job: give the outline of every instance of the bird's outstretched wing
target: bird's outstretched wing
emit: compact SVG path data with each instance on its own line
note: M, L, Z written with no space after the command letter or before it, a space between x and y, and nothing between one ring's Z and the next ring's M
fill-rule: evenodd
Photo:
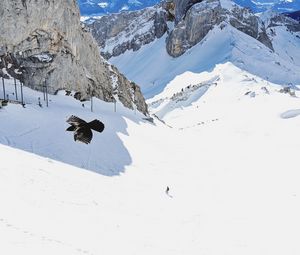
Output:
M76 116L72 115L73 116L70 116L68 120L66 122L71 125L78 126L83 124L87 124L87 122L83 120Z
M103 132L104 128L105 128L104 124L100 121L96 119L88 123L88 126L92 129L99 132Z
M91 130L88 126L84 126L79 128L74 132L74 140L77 141L84 142L82 143L89 144L91 142L93 135Z

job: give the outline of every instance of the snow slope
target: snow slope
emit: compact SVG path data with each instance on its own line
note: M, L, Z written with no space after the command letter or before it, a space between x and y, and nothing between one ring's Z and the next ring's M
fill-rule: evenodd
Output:
M270 82L248 72L243 70L229 62L217 65L211 72L194 73L186 72L178 76L167 85L163 92L148 100L151 112L174 128L183 129L197 128L202 129L202 125L210 125L214 122L220 121L220 115L230 123L234 123L239 126L237 119L244 119L241 125L250 125L249 122L253 122L253 112L261 112L261 119L259 122L258 129L254 132L261 132L261 129L267 130L269 125L273 122L274 116L282 114L286 117L285 108L288 102L295 102L294 107L297 107L299 99L290 96L282 91L282 86ZM295 114L286 114L296 117L297 109ZM270 111L273 111L272 116L268 116ZM246 118L242 115L248 115L252 117ZM270 106L264 109L269 102Z
M40 94L26 90L26 109L12 103L0 110L0 153L1 157L0 172L0 252L7 255L26 254L36 255L59 254L69 255L80 254L163 254L170 255L229 254L233 255L250 254L298 255L300 251L299 239L300 218L300 206L299 165L297 161L300 143L299 130L300 121L299 110L299 91L295 97L278 92L282 86L272 84L229 63L224 63L213 68L211 72L199 74L185 73L173 80L155 100L162 100L151 106L152 111L159 115L168 106L168 112L161 116L171 128L157 120L153 125L132 112L118 107L117 113L113 112L113 105L97 102L93 113L72 98L63 95L51 96L50 108L36 106L34 101ZM89 146L74 142L71 134L67 134L65 120L69 114L75 114L87 120L99 117L106 125L106 129L102 134L96 135ZM53 160L53 158L76 165L80 162L86 167L98 165L92 172ZM183 89L184 95L176 94L173 107L167 98ZM123 170L119 175L108 173L109 168ZM45 158L18 149L31 151L49 158ZM164 191L170 186L169 197Z
M292 34L281 27L277 28L273 40L275 51L274 52L253 38L243 33L228 25L224 28L216 27L208 33L202 41L178 58L173 58L168 55L165 48L165 37L159 39L148 45L143 46L138 52L128 51L121 55L110 59L111 63L117 66L119 70L132 80L139 84L145 96L149 98L161 92L168 83L175 77L187 71L198 73L205 71L210 71L219 63L231 62L249 72L276 83L284 85L289 83L300 84L300 62L298 57L300 54L300 41L296 33Z
M125 167L131 163L131 158L118 135L118 133L126 135L127 131L128 122L134 122L138 125L141 122L146 122L143 119L144 115L124 108L121 103L117 103L117 110L118 114L114 114L114 104L94 99L94 113L91 112L90 102L84 102L84 108L81 102L76 100L71 96L66 96L63 92L56 96L49 95L50 107L46 108L46 103L43 99L43 94L24 87L24 98L26 105L25 109L16 104L12 104L7 107L0 110L1 117L0 138L0 143L4 144L67 163L95 171L102 174L109 175L116 175L123 171ZM86 120L90 121L96 118L101 120L106 126L104 133L100 134L95 133L92 143L88 146L84 144L79 143L74 146L73 134L65 131L68 126L66 120L74 114ZM9 98L14 99L14 89L12 80L6 87L6 92L9 96ZM42 108L38 106L38 98L41 98ZM18 88L19 97L20 99L20 86ZM112 162L111 158L119 158Z

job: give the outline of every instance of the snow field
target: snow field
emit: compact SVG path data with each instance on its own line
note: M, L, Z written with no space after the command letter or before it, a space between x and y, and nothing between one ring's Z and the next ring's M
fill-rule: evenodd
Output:
M299 254L299 193L299 167L296 161L300 141L298 133L300 117L284 119L281 114L290 110L298 110L299 98L279 93L280 86L270 83L240 69L230 63L216 66L213 71L199 75L183 74L187 82L178 77L155 99L162 99L161 105L152 109L158 116L163 107L169 107L165 99L191 84L215 82L203 93L197 94L198 90L193 91L186 101L180 101L166 110L162 118L171 128L158 121L153 124L143 120L142 116L118 106L117 114L112 111L113 105L97 101L94 114L90 112L87 105L84 109L79 102L63 95L51 96L50 108L41 108L34 104L28 104L25 110L19 105L10 105L1 109L0 148L1 159L0 174L0 227L1 249L5 254L135 254L293 254ZM65 119L70 114L75 114L85 119L101 118L107 126L102 134L95 136L90 146L74 142L71 134L65 132ZM40 124L46 125L43 132L48 142L43 149L36 145L43 140L39 130L34 130L37 116ZM89 171L55 161L54 159L78 166L85 165L88 157L93 168ZM33 102L39 93L27 90L28 100ZM8 145L29 151L33 148L33 154L8 147ZM164 193L169 185L171 198ZM48 128L54 118L56 123L52 129ZM267 87L269 94L264 91L261 87Z

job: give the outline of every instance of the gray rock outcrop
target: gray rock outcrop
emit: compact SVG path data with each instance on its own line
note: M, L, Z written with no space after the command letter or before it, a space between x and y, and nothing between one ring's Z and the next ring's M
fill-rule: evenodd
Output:
M114 90L120 89L128 93L123 93L126 97L127 102L126 106L130 108L134 107L134 93L129 81L125 78L115 86L113 78L111 76L111 69L104 59L100 56L98 48L96 43L85 26L80 23L80 16L76 0L1 0L0 5L0 49L1 65L6 66L7 72L11 75L23 81L24 85L38 90L42 89L42 85L47 85L50 93L54 93L60 89L74 90L80 92L81 99L89 98L91 94L105 101L113 101ZM140 92L136 89L141 105L137 107L142 110L143 113L147 114L147 108ZM8 69L13 66L17 72ZM121 75L116 69L115 71L116 75Z
M142 93L139 86L135 83L130 81L122 74L117 70L117 68L107 63L112 79L113 79L114 93L126 108L135 109L143 113L147 113L148 111L148 106L146 103Z
M266 28L269 29L273 27L284 26L286 26L290 31L295 32L299 32L300 30L300 23L293 19L287 16L281 15L277 13L273 12L274 13L269 13L270 16L269 19L265 20L264 21Z
M194 5L196 3L202 2L204 0L173 0L175 7L175 19L176 23L177 23L183 19L190 7Z
M123 53L127 50L131 50L135 51L139 49L144 45L149 43L162 36L167 30L167 22L169 14L160 6L153 8L147 8L141 11L129 12L124 12L101 17L99 20L95 20L89 27L93 35L101 49L102 55L107 59L113 56L117 56Z
M272 44L266 33L265 29L259 18L252 13L247 9L235 6L230 10L223 8L219 0L205 0L192 5L185 14L181 12L186 9L182 7L180 9L181 13L177 18L182 17L181 18L170 34L167 39L167 51L171 56L176 57L180 56L187 50L201 41L207 34L211 30L216 26L221 24L223 22L227 23L246 34L258 40L264 44L269 48L273 50ZM194 1L186 1L187 3L186 8Z
M185 51L193 46L202 40L206 35L214 26L219 24L226 19L225 14L218 0L213 1L204 1L200 3L194 5L189 9L185 15L177 24L169 35L167 39L167 51L171 56L176 57L182 55Z

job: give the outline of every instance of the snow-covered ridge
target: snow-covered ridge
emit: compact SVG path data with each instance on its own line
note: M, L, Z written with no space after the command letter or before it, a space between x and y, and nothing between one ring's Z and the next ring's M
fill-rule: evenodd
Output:
M285 97L295 102L299 99L299 89L290 85L283 88L279 85L251 74L229 62L217 65L211 72L194 73L188 72L179 75L166 86L164 90L153 98L148 100L151 112L163 121L170 126L183 130L186 128L195 128L200 125L210 124L216 121L220 121L220 115L224 118L233 118L237 113L237 109L240 105L253 103L253 107L259 108L259 104L269 100L281 100ZM283 113L282 117L285 118L298 116L298 111Z
M112 58L110 61L132 80L141 85L142 90L148 99L159 93L165 88L165 86L177 76L188 71L199 73L212 70L217 64L229 61L240 68L271 82L278 84L285 85L291 83L295 85L300 83L299 75L300 71L300 46L299 33L292 33L288 31L283 27L270 28L266 31L272 38L272 43L274 48L274 52L253 38L227 25L214 28L203 40L178 58L173 58L168 55L165 49L165 37L143 47L137 52L130 51L118 57ZM152 52L156 52L155 56Z

